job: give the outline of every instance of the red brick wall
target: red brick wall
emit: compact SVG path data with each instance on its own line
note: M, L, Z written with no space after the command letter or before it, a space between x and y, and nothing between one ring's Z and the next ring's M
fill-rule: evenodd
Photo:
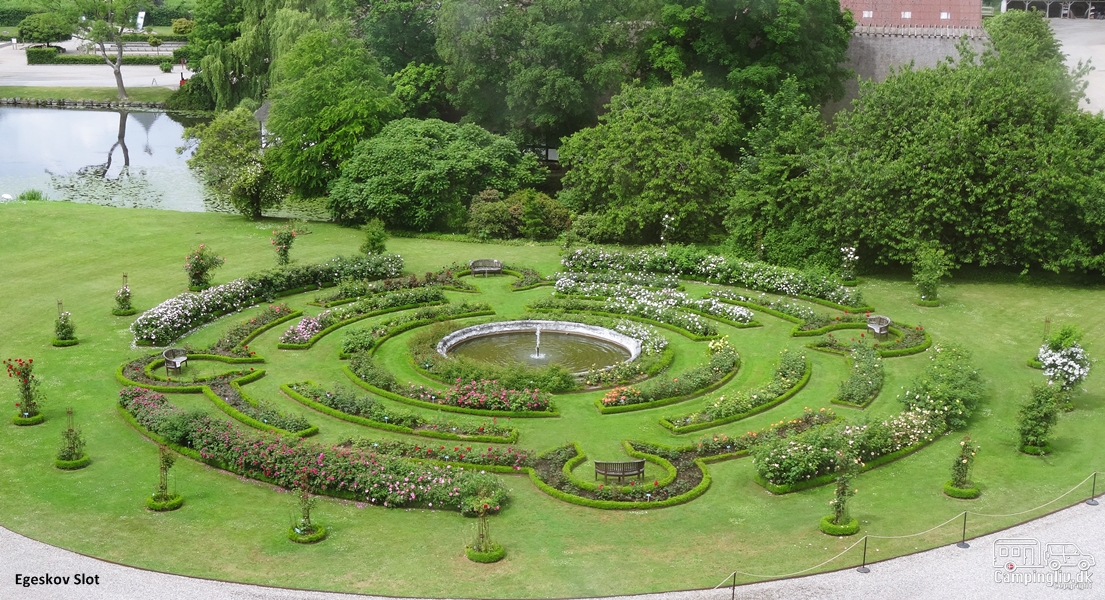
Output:
M981 0L840 0L841 8L850 8L857 24L863 26L931 26L976 27L981 25ZM909 12L911 18L902 18L902 12ZM871 11L872 17L864 17L864 11ZM948 13L949 19L941 19L941 13Z

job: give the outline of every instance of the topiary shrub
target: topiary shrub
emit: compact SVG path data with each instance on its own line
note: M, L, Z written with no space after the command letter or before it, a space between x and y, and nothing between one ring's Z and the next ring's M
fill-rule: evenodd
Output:
M853 518L844 525L838 525L834 523L834 515L827 515L821 518L819 525L819 529L826 534L836 536L844 536L853 535L859 531L859 524L858 520Z
M957 487L953 484L953 481L949 480L943 484L943 490L944 494L950 497L960 499L977 499L981 494L980 488L975 487L969 487L965 488Z
M179 35L189 35L193 30L196 24L192 20L185 18L177 18L172 20L171 25L173 33Z

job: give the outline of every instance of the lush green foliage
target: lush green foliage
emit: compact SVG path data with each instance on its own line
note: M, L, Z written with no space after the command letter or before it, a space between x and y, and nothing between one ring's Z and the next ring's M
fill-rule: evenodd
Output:
M27 48L26 52L28 65L42 64L77 64L104 65L104 58L98 55L62 54L57 47L38 47L36 48ZM130 55L123 56L122 64L141 65L156 65L161 63L162 58L156 56Z
M373 218L363 227L364 235L364 240L360 248L365 255L382 254L386 252L386 248L385 243L387 238L387 234L383 222L377 218Z
M736 415L746 413L759 406L770 403L793 388L801 379L806 371L807 365L806 357L799 353L786 349L781 353L771 381L756 389L720 395L714 403L708 405L701 411L688 414L670 417L666 420L676 426L682 426L721 420Z
M406 0L379 2L368 0L353 0L350 10L356 32L377 57L385 73L391 74L413 65L432 65L439 61L434 45L436 40L435 26L441 3L437 1L417 0Z
M173 33L179 35L188 35L195 29L195 22L187 18L182 17L180 18L173 19L171 25Z
M1060 387L1050 384L1046 385L1033 385L1028 400L1021 408L1017 416L1017 428L1021 446L1027 446L1039 449L1046 448L1051 430L1058 421L1060 405L1065 402L1064 395Z
M360 39L351 36L345 28L333 27L309 32L299 37L279 63L278 78L270 93L272 101L270 118L266 125L280 141L265 151L272 170L281 181L309 196L323 194L329 182L339 175L339 165L351 156L358 143L378 133L384 124L399 113L398 105L388 94L384 77L375 61Z
M732 159L734 139L741 131L732 95L706 85L702 77L694 76L677 80L670 86L651 88L628 86L610 100L609 112L600 117L600 124L566 138L560 150L560 162L569 168L559 199L578 213L594 213L599 221L590 234L592 240L643 243L704 240L718 229L725 204L732 191Z
M677 373L672 377L658 377L642 384L616 388L607 393L602 399L603 406L619 406L644 403L695 393L712 386L733 372L739 366L739 357L735 348L725 340L718 340L712 344L707 362Z
M374 217L381 218L388 226L427 230L457 229L462 223L471 197L484 189L493 188L509 192L543 179L534 155L520 153L513 143L472 124L456 125L437 120L407 119L389 122L378 135L359 144L350 160L342 165L342 176L332 184L328 207L333 217L340 222L361 222Z
M954 264L1041 266L1048 269L1101 269L1105 262L1103 207L1105 118L1078 109L1082 72L1067 69L1053 36L1039 12L1010 11L985 22L988 29L996 32L990 49L978 57L961 44L959 60L923 70L903 69L879 84L865 83L852 111L839 113L832 133L825 140L826 153L810 176L819 196L818 215L841 243L859 241L862 252L877 261L912 262L918 247L928 242L943 246Z
M262 153L260 129L248 105L244 104L233 110L220 113L210 123L201 123L186 129L184 134L189 143L197 142L198 146L188 161L189 166L198 170L205 183L218 193L227 197L235 208L242 214L254 219L260 219L263 210L277 205L284 196L284 190L276 181ZM194 78L185 88L196 85Z
M964 429L982 397L984 388L979 372L971 363L971 353L963 347L953 344L936 344L928 353L929 362L923 373L914 379L898 399L911 411L928 411L938 415L950 429Z
M509 239L521 236L537 240L546 240L555 238L569 226L570 216L567 209L557 201L544 194L531 189L523 189L503 199L497 190L486 190L473 197L469 212L467 227L470 234L481 239Z
M19 23L18 32L20 40L24 43L44 43L48 45L53 42L58 42L71 39L74 28L73 23L64 15L54 12L31 14Z
M225 259L217 255L204 244L200 244L198 248L189 253L186 257L184 268L189 280L190 287L202 288L210 285L211 271L225 264Z
M970 475L970 471L975 459L978 449L977 445L973 443L969 435L963 438L960 443L960 450L952 465L952 485L957 488L964 489L969 488L971 484Z
M918 246L913 264L913 281L917 289L921 301L932 302L938 301L938 287L940 278L947 275L949 269L952 265L951 259L943 249L928 243Z
M842 403L864 407L877 396L882 386L884 375L883 363L876 349L862 342L853 345L850 350L851 372L847 379L841 382L837 393L836 400Z

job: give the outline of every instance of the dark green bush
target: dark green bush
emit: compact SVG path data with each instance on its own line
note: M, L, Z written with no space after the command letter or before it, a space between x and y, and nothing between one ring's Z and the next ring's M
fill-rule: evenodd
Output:
M215 109L215 102L213 96L204 84L202 79L193 77L184 84L166 100L165 105L169 110L194 111L211 111Z
M557 201L547 195L531 189L525 189L517 192L506 199L508 204L520 204L522 208L521 225L520 233L527 238L538 240L545 240L554 239L570 226L570 214L567 208Z
M172 71L173 67L173 63L168 60L164 60L159 63L160 70L164 73L168 73Z
M172 20L172 29L173 33L182 36L186 38L193 30L195 26L195 22L189 19L181 17L183 18L177 18Z
M21 8L8 8L0 7L0 26L6 26L15 27L26 18L39 11L28 10Z
M101 65L105 64L104 59L99 54L85 55L70 55L58 53L58 48L52 47L43 47L39 48L30 48L26 49L27 64L31 65L40 64L86 64ZM123 65L158 65L164 58L157 56L123 56Z
M394 391L397 386L396 379L392 373L378 364L372 355L367 352L359 352L352 357L350 364L350 368L362 379L371 385L386 391Z
M520 230L522 209L521 205L512 205L504 201L485 202L472 203L469 212L467 227L471 235L481 239L512 239L518 237Z
M160 34L154 35L143 33L130 33L121 35L120 39L125 42L146 42L152 37L156 37L162 42L188 42L188 35Z

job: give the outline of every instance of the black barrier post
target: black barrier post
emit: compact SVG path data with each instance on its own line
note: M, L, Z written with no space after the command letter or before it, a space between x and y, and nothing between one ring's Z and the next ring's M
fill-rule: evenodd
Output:
M863 557L861 567L857 568L857 572L862 573L869 573L870 569L866 567L866 563L867 545L868 537L866 534L864 538Z
M732 585L731 590L732 588L732 592L731 596L732 600L735 600L735 592L736 576L736 572L734 572L732 576L733 578Z
M965 542L965 534L967 519L967 512L964 510L963 517L962 537L960 542L955 545L960 548L970 548L969 544Z
M1096 506L1100 503L1095 499L1096 493L1096 478L1097 472L1095 471L1093 475L1092 491L1090 497L1086 502L1087 505Z

